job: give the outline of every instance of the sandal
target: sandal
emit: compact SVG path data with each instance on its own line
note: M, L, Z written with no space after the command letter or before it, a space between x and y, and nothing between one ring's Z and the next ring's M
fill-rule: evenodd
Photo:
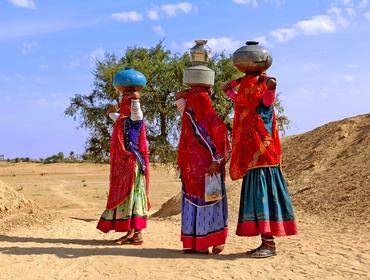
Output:
M125 244L123 243L127 242L128 239L133 237L132 235L133 233L131 232L129 232L124 236L115 240L114 241L115 244L120 245Z
M133 236L122 240L123 241L117 242L116 243L116 244L123 245L141 245L143 244L143 240L142 237L141 232L135 232Z
M278 255L277 254L275 251L268 249L263 249L259 247L259 248L251 250L246 253L248 258L266 258L274 256Z
M142 245L144 243L142 238L140 237L141 238L136 238L134 237L128 240L130 243L128 244L135 245Z
M223 245L217 245L219 246L214 246L212 249L212 254L216 254L216 255L221 253L224 249L225 246Z
M246 253L248 258L266 258L274 256L278 255L277 254L276 252L274 238L272 237L262 236L262 243L258 248L254 249L251 250ZM265 248L268 247L270 248Z
M135 235L127 240L129 243L127 244L136 245L142 245L143 243L143 241L141 231L137 231L133 234Z

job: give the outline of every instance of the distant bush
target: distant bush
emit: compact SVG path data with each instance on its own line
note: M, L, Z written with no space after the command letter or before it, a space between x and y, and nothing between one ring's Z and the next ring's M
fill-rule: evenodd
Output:
M50 156L45 158L33 159L32 159L28 157L17 157L13 159L6 159L7 162L19 163L22 162L43 163L45 164L58 163L71 163L92 162L96 162L93 158L92 156L87 153L81 154L81 155L74 153L76 152L71 151L67 157L65 156L63 152L59 152ZM109 163L109 159L105 162Z
M17 163L22 162L33 162L33 160L28 157L23 157L25 158L21 157L18 157L16 158L8 160L10 159L6 160L9 162L13 162Z

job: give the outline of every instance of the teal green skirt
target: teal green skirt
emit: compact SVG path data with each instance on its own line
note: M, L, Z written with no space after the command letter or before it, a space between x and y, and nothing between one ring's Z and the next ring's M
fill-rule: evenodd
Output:
M236 234L240 236L255 236L260 234L276 236L284 236L297 234L297 229L291 199L289 195L286 182L279 166L274 167L262 167L249 170L243 179L240 202L239 217Z

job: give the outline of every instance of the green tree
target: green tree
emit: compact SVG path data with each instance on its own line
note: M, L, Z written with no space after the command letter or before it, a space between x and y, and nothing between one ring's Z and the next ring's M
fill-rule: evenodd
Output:
M62 152L58 152L56 155L56 159L59 161L63 161L64 159L64 153Z
M211 97L213 105L216 111L224 121L229 131L231 132L232 128L233 102L222 92L221 87L225 81L235 79L243 75L243 74L236 69L233 65L231 57L226 55L223 53L213 57L208 66L215 71L215 78L214 93Z
M135 47L127 49L123 57L119 59L114 55L106 54L105 59L96 62L96 68L93 73L94 77L93 91L86 95L76 94L71 100L70 106L66 109L65 113L79 121L81 127L89 129L90 133L86 143L86 153L96 161L106 161L109 155L109 146L113 123L106 114L107 109L113 101L118 102L118 95L112 85L114 74L120 69L129 66L144 73L149 80L142 93L142 107L146 120L147 130L151 159L163 162L174 162L176 154L176 147L170 143L176 143L179 136L178 124L179 120L174 103L174 92L183 88L182 81L183 69L191 63L188 54L180 55L171 55L170 51L164 49L162 41L154 47L150 48Z
M179 136L180 117L174 104L174 93L184 88L182 81L183 72L184 68L190 66L191 62L188 53L182 54L171 54L160 41L156 46L149 48L138 47L128 48L122 58L118 58L114 55L107 53L102 61L96 61L96 67L93 72L94 76L93 90L88 95L76 94L71 100L70 106L66 109L65 114L72 117L80 123L80 127L88 129L90 133L86 143L86 149L84 157L96 161L106 161L109 157L109 146L113 123L105 112L113 102L118 102L118 95L112 85L113 77L117 71L127 66L134 68L144 73L148 80L147 84L142 93L142 107L146 121L151 160L164 163L169 162L174 162L176 158L176 146ZM232 63L231 57L221 54L213 57L208 66L215 71L215 80L214 93L211 97L214 107L231 131L232 127L232 118L233 108L232 103L221 91L221 83L241 76L243 74L236 70Z
M64 162L65 159L64 154L63 152L58 152L58 153L46 158L46 159L42 161L45 163L49 163Z

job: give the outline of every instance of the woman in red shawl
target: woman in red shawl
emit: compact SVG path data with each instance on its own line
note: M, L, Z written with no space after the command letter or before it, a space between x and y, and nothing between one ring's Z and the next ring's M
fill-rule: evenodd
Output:
M219 254L223 249L227 235L228 225L227 203L225 187L225 170L224 166L228 159L230 154L227 129L225 125L213 109L209 95L211 89L202 87L192 87L191 89L176 93L176 102L182 115L182 123L180 141L178 149L178 165L180 170L182 182L182 218L181 239L185 253L209 253L208 248L213 246L212 253Z
M249 257L258 258L263 258L276 255L276 248L273 236L284 236L298 234L292 205L285 180L280 168L281 154L280 140L273 106L275 99L276 79L260 73L247 73L243 78L226 83L222 88L234 102L234 114L231 163L230 164L230 176L234 180L243 178L238 224L236 234L240 236L254 236L261 235L262 243L259 247L247 252ZM236 94L232 89L239 84L239 89Z
M149 156L146 139L145 127L139 101L140 95L139 91L146 85L146 78L142 73L128 67L116 74L113 81L113 85L120 94L119 114L110 112L110 116L116 121L114 126L111 143L110 152L110 187L106 209L101 216L97 228L105 233L114 230L117 232L127 232L127 234L116 241L117 244L130 244L139 245L143 243L141 230L146 228L147 213L149 206L148 194L149 184Z

